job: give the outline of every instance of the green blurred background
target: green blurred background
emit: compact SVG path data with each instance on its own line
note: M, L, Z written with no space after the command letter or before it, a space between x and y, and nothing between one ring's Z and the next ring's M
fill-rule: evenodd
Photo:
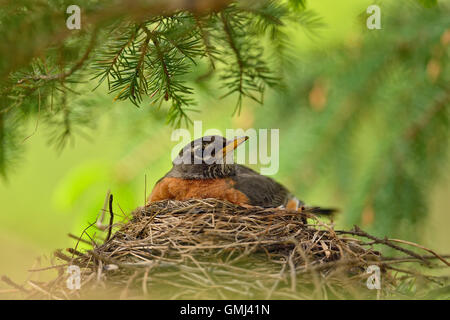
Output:
M225 132L225 128L280 128L280 170L275 177L307 203L341 208L341 212L336 221L337 228L349 228L356 223L380 236L404 237L445 253L450 253L450 236L447 230L450 221L448 141L448 106L446 101L441 119L427 122L423 140L414 141L414 148L400 142L403 132L420 121L423 109L443 92L448 94L448 51L443 34L444 28L449 32L447 0L440 3L441 9L423 9L413 4L409 7L391 7L382 1L382 30L365 30L366 8L374 1L352 0L309 1L308 6L321 16L325 24L314 37L293 26L289 31L293 60L284 77L286 88L284 92L268 91L263 107L247 100L240 115L231 116L235 106L235 98L217 99L214 81L194 84L200 113L191 113L192 120L203 120L203 129L216 128ZM6 180L0 180L0 272L18 280L25 279L37 256L48 255L56 249L74 246L67 233L79 234L90 223L94 221L102 206L108 188L113 192L115 213L129 213L136 207L144 204L145 190L149 193L155 182L171 167L170 152L175 143L169 140L173 129L165 124L165 112L145 104L139 109L128 102L114 102L104 87L91 91L94 83L79 85L84 94L70 103L97 106L90 115L95 126L84 130L88 138L78 134L61 153L48 145L48 132L42 124L34 134L37 118L30 118L27 131L33 135L22 144L26 152L17 160ZM405 173L391 164L397 161L405 164ZM398 150L409 160L396 159ZM404 44L399 53L394 50L398 44ZM417 116L403 116L415 112Z

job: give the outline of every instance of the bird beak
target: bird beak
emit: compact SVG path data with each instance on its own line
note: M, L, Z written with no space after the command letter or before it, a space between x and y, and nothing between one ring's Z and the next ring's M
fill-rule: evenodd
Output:
M247 140L248 140L249 137L247 136L243 136L245 137L238 137L233 140L232 140L229 142L227 144L222 150L223 154L222 152L223 157L224 157L230 152L234 150L241 144Z

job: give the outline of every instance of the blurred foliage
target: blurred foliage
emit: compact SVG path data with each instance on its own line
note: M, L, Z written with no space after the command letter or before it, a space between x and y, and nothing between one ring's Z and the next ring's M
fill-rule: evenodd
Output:
M346 225L357 224L374 227L380 235L417 235L417 227L427 215L430 192L436 180L446 168L448 141L448 110L450 99L450 54L449 4L442 4L440 8L424 9L414 4L403 3L383 7L382 31L361 30L344 44L323 52L315 52L290 73L288 93L268 102L266 112L258 114L261 126L272 126L275 122L281 125L282 139L287 143L281 149L281 173L288 175L294 190L310 190L312 182L316 187L325 175L328 184L337 187L336 200L344 206ZM321 184L319 200L326 193Z

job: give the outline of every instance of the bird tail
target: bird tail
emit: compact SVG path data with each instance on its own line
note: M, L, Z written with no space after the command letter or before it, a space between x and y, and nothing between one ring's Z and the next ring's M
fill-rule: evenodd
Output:
M305 212L306 212L324 216L328 216L330 217L332 216L340 210L333 208L311 207L304 207L306 208L302 211Z

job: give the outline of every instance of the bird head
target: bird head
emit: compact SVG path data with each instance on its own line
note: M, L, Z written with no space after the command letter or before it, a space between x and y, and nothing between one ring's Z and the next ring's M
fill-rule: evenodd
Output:
M184 176L188 178L210 178L213 176L224 176L233 174L234 170L233 164L234 166L233 152L237 147L248 139L248 136L234 138L230 140L218 135L213 135L211 136L207 136L194 140L181 149L178 155L173 161L174 168L175 168L179 171L184 172Z

